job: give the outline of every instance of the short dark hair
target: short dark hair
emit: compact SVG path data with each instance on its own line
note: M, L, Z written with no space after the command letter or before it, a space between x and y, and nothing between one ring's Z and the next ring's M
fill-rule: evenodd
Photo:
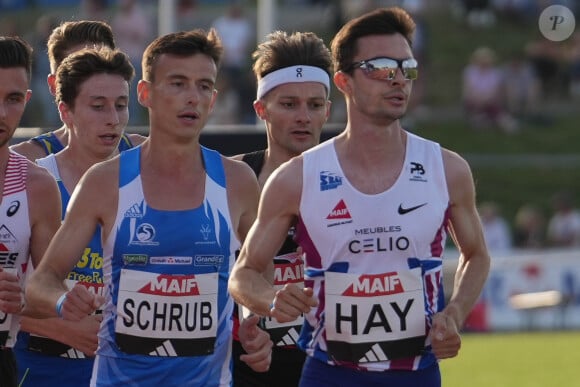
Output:
M56 76L56 91L55 98L57 103L62 102L66 103L69 107L73 108L81 86L87 79L96 74L105 74L120 75L129 85L134 76L135 72L128 56L124 53L118 50L113 50L105 46L94 48L86 48L76 52L66 57L58 68Z
M283 68L300 65L304 65L318 67L325 71L330 76L332 72L332 60L330 51L322 39L312 32L295 32L290 35L283 31L276 31L269 34L264 42L258 45L257 49L253 52L252 57L254 59L253 70L256 77L260 79L272 72Z
M334 64L335 71L339 71L352 72L347 70L351 65L357 53L357 47L358 39L364 37L371 35L390 35L399 33L404 37L412 48L412 39L416 24L410 15L404 9L397 7L390 7L388 8L380 8L362 15L349 21L340 29L331 42L331 48Z
M59 66L67 55L68 51L72 48L79 45L105 45L112 49L116 49L113 33L111 26L102 21L97 21L82 20L78 21L71 21L63 22L53 30L48 39L47 43L48 55L50 63L51 71L55 75Z
M8 68L21 67L25 69L27 74L28 79L30 82L32 69L32 47L24 40L17 36L0 36L0 68Z
M170 33L157 38L149 44L144 53L142 61L143 79L149 81L154 81L154 68L157 61L161 55L166 54L182 57L188 57L199 53L206 55L212 59L218 68L220 64L223 52L223 47L220 38L212 27L208 32L200 29Z

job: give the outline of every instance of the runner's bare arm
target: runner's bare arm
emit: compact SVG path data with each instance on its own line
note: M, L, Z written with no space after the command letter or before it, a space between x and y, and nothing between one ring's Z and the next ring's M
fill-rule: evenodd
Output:
M489 271L490 258L485 245L482 229L475 203L475 189L471 172L467 162L455 153L447 151L444 155L445 165L451 204L449 232L460 253L459 262L455 277L454 287L450 301L439 317L435 316L432 331L434 353L440 358L451 357L456 355L460 345L458 341L458 332L480 295Z
M57 316L55 306L58 300L67 290L63 282L66 276L76 263L96 230L97 225L101 225L104 233L102 237L106 238L106 231L110 225L105 218L110 222L116 212L118 166L113 160L93 167L85 174L74 190L62 225L52 240L38 267L28 281L26 290L27 306L32 316L37 318ZM63 306L63 315L74 320L79 320L96 309L99 300L82 285L78 285L71 289Z
M257 220L253 225L243 246L230 278L229 288L236 301L246 306L255 313L264 316L273 316L279 320L292 321L300 314L309 310L316 302L309 293L293 285L288 285L283 289L278 291L274 290L271 283L264 278L263 273L270 269L274 258L295 219L298 214L302 183L302 163L301 158L296 158L280 167L270 178L264 188L260 201Z

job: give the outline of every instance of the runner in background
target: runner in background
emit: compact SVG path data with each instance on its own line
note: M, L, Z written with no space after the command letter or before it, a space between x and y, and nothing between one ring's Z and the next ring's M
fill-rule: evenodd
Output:
M253 170L262 188L267 179L280 165L319 143L323 125L328 118L330 110L330 77L332 66L332 58L322 39L310 32L297 32L290 34L278 31L269 35L253 54L254 64L253 69L258 81L258 93L253 105L257 115L265 123L268 147L262 150L233 157L247 163ZM257 373L238 358L244 351L237 336L238 313L234 321L234 387L297 386L306 354L295 345L304 319L302 315L294 321L281 324L270 318L263 319L263 326L269 333L274 345L270 370L264 373ZM283 245L274 261L274 285L281 288L288 282L303 286L303 256L297 252L298 246L294 240L294 226L292 226Z
M58 68L66 56L83 48L103 45L115 50L115 42L112 29L107 23L100 21L79 20L63 22L53 30L47 41L47 47L51 71L47 78L49 91L54 96L56 92L56 75ZM32 161L60 151L68 144L69 134L65 124L54 131L49 131L38 136L11 146L11 149L23 155ZM119 150L123 151L143 142L145 137L138 134L124 134L119 144ZM132 94L136 94L134 89Z

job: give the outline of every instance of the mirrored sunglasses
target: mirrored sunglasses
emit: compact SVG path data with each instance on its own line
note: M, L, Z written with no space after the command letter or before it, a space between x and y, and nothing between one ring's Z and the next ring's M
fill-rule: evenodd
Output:
M406 80L414 80L418 78L418 62L412 58L401 60L384 57L378 57L354 63L348 68L351 69L360 68L368 78L379 80L392 80L395 78L397 69L400 68Z

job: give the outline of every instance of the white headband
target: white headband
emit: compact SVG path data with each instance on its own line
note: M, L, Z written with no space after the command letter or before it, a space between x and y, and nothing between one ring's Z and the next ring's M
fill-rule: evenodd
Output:
M330 90L330 82L328 74L319 67L302 65L298 65L280 69L269 73L258 81L257 95L257 99L261 99L264 95L277 86L287 83L304 82L317 82L324 85L328 94Z

